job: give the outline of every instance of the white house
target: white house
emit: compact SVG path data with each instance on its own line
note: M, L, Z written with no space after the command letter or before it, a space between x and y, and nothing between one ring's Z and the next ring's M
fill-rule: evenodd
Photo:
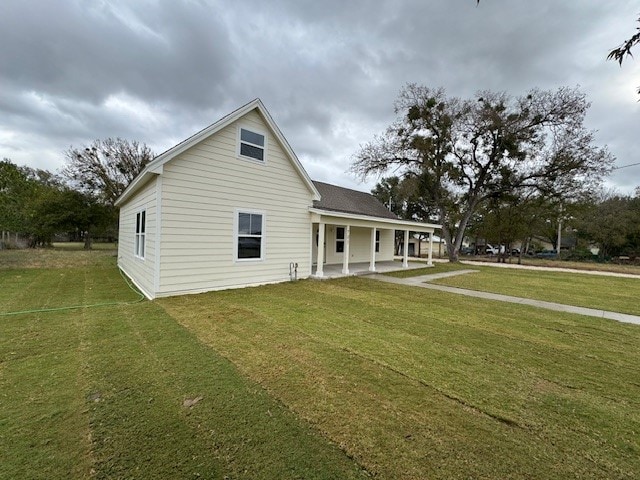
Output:
M394 230L403 230L407 239L410 231L433 234L436 225L399 220L372 196L366 193L312 181L261 101L256 99L156 157L126 189L116 203L120 208L118 265L148 298L200 292L286 281L290 279L290 268L297 265L297 278L324 277L325 265L340 264L343 274L349 274L354 262L367 262L367 270L375 271L376 262L393 260Z

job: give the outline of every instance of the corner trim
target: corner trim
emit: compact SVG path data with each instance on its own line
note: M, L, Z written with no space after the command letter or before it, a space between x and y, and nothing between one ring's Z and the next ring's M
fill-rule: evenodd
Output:
M162 220L162 176L158 175L156 178L156 213L155 244L154 275L154 289L156 292L160 290L161 261L160 263L161 255L161 242Z

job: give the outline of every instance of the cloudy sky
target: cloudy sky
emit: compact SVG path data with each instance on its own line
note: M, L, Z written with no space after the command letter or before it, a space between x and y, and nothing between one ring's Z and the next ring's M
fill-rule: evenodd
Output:
M489 89L519 95L534 87L546 89L579 85L593 104L587 116L587 127L597 131L597 143L607 144L621 166L639 162L640 105L635 87L640 86L640 46L635 60L630 58L621 66L606 60L607 52L635 33L640 7L639 1L564 0L482 0L478 7L474 0L313 0L223 1L207 0L1 0L0 5L0 155L22 165L57 170L64 162L63 152L71 146L83 146L98 138L119 137L145 142L158 154L252 99L260 96L312 178L367 191L376 179L363 183L347 173L351 155L394 120L393 103L402 85L413 82L432 87L444 87L448 94L470 98L477 90ZM622 193L629 193L640 184L640 166L616 170L608 182Z

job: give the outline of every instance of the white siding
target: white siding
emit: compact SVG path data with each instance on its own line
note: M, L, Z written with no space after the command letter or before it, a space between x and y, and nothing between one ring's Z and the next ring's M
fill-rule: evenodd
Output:
M380 250L378 254L377 252L376 259L378 261L392 261L394 258L394 248L395 230L383 229L380 232Z
M149 181L130 199L120 208L118 251L118 265L148 297L154 298L154 276L156 255L155 236L157 215L156 214L156 178ZM145 259L137 258L134 254L134 247L136 223L136 213L146 209Z
M274 282L289 280L289 262L298 262L299 278L310 274L310 214L308 209L312 204L312 194L259 114L255 110L174 158L163 167L162 182L162 203L161 246L159 295L168 295ZM263 212L266 216L266 227L263 233L264 260L237 262L234 258L234 219L238 209ZM267 156L265 164L237 157L238 124L267 134Z

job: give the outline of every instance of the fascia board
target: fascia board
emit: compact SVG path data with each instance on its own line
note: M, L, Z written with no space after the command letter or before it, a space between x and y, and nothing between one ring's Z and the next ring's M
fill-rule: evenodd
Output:
M319 209L312 207L308 210L313 214L317 214L323 216L342 218L348 220L348 219L364 221L368 221L374 223L379 223L401 227L412 227L418 231L427 230L425 231L430 231L441 228L441 225L427 223L415 222L404 220L397 220L379 217L375 217L350 213Z

